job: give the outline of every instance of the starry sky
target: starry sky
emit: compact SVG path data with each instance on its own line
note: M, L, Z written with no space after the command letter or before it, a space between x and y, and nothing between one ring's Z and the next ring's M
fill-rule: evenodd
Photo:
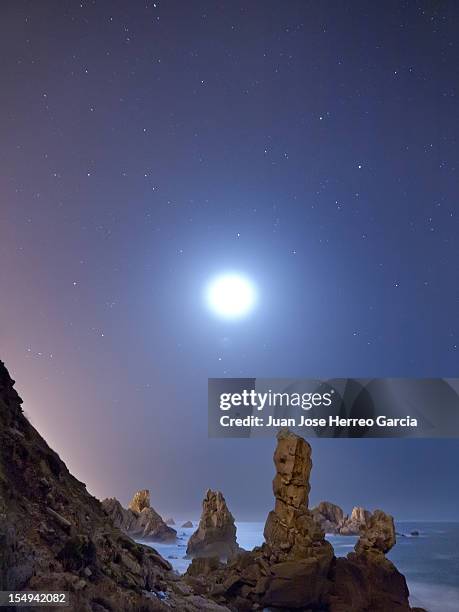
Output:
M196 515L206 487L221 487L236 518L263 518L272 506L273 440L207 440L207 378L220 376L309 377L458 376L459 341L458 76L459 7L454 1L364 2L277 0L41 1L5 0L0 7L0 111L0 352L24 400L26 414L73 471L97 497L116 496L125 504L136 488L150 487L153 504L160 512ZM457 476L458 440L314 440L311 502L328 499L349 509L355 504L383 508L401 519L458 519L459 490L450 484ZM256 310L244 320L229 322L213 317L203 304L203 287L211 276L231 267L255 280L260 294Z

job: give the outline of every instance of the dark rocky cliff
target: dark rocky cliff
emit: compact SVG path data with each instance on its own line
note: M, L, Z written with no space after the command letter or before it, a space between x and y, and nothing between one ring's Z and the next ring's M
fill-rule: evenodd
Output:
M38 591L61 590L70 592L71 610L79 612L143 612L169 610L171 605L177 609L192 612L203 610L223 610L219 606L197 595L172 572L170 564L151 548L137 544L115 527L98 500L87 492L85 485L72 476L61 459L49 446L24 416L21 407L22 402L4 365L0 361L0 590L29 590Z

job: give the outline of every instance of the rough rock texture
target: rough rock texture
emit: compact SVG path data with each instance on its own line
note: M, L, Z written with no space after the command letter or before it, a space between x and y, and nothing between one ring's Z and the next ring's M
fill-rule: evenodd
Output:
M238 612L264 609L333 612L409 612L408 591L405 579L384 555L395 541L392 518L377 510L370 524L362 534L355 551L345 559L335 558L331 545L324 540L324 535L308 508L309 478L312 465L310 447L302 438L283 430L278 436L278 442L274 457L276 472L273 485L276 501L274 510L269 514L265 528L266 543L250 552L241 552L224 565L217 557L193 559L186 574L187 583L197 592L206 595Z
M153 549L137 544L115 527L104 511L99 501L87 492L85 486L71 475L57 454L52 450L24 416L21 407L22 402L4 365L0 361L0 590L66 591L70 593L71 606L67 609L77 612L142 612L171 610L160 598L162 593L166 594L166 601L177 610L192 612L226 610L216 604L194 593L191 588L172 572L170 564Z
M182 528L191 528L193 527L193 523L190 521L186 521L186 522L182 524Z
M409 594L405 579L384 555L396 544L396 535L393 518L380 510L375 510L362 528L360 537L355 547L355 553L350 553L346 559L336 559L332 575L332 586L330 594L330 601L336 606L331 608L334 611L360 610L369 609L377 612L402 611L407 610L407 603Z
M198 528L193 534L189 540L186 552L188 557L199 557L216 556L222 559L228 559L239 551L236 539L236 529L233 517L226 504L226 502L221 492L217 491L213 491L209 489L203 501L203 508Z
M311 509L311 513L314 519L325 533L339 533L341 528L344 525L345 517L343 510L338 506L330 502L322 501L315 507Z
M136 493L130 503L128 509L123 508L118 500L114 498L110 498L103 500L102 504L104 509L114 522L115 526L131 537L136 539L156 541L156 542L173 541L176 539L177 532L166 524L161 517L150 505L150 494L148 490L141 490Z
M276 474L273 481L273 490L275 498L275 509L269 513L265 526L264 533L267 546L270 548L271 554L277 561L285 561L293 559L303 559L309 556L314 547L314 557L322 556L325 565L333 558L333 551L330 544L325 541L323 532L314 520L312 515L308 508L308 499L310 487L309 478L312 466L310 445L302 438L283 429L277 436L278 443L274 455Z
M376 510L369 519L367 525L362 531L361 535L355 547L356 553L378 552L385 554L392 549L396 542L396 535L393 517L388 515L380 510Z
M325 533L331 533L345 535L359 535L361 531L368 523L371 516L370 512L361 507L354 507L350 516L344 514L343 510L338 506L330 502L320 502L316 507L311 510L314 519Z
M362 507L357 506L353 508L350 516L346 518L344 525L341 527L340 532L343 535L359 535L362 529L366 527L371 516L370 512Z
M133 497L129 505L130 510L136 513L140 513L146 508L150 508L150 492L147 488L136 492Z

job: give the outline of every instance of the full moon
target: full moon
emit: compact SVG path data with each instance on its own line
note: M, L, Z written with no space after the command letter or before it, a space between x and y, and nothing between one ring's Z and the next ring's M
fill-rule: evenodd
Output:
M256 300L256 290L253 284L247 278L240 274L236 273L231 273L219 276L211 280L206 289L206 301L208 306L214 313L223 318L232 319L240 318L248 314L254 307Z

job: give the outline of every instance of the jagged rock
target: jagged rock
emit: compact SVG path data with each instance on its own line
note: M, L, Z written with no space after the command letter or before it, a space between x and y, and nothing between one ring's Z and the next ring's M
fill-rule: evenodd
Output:
M324 540L324 534L308 509L309 477L312 465L310 445L287 430L278 434L278 442L274 457L276 474L272 485L276 501L274 510L269 514L265 528L266 543L252 551L239 553L225 564L219 562L218 558L193 560L184 578L191 587L238 612L263 609L342 612L410 612L406 580L383 554L396 542L392 518L376 510L362 534L355 552L344 558L335 558L330 544ZM353 521L362 518L362 513L355 511ZM333 518L341 518L337 511Z
M155 512L153 508L144 508L138 517L137 527L138 531L134 530L131 535L139 539L150 540L159 542L170 541L175 541L177 533L174 529L166 525L158 513Z
M333 533L331 534L339 533L344 523L346 518L342 509L335 504L325 501L321 501L316 507L311 509L311 513L314 519L325 533Z
M278 435L278 442L274 457L276 472L273 482L273 490L275 497L275 508L268 516L264 531L266 542L263 546L237 555L228 564L208 573L207 582L211 585L208 592L211 596L224 598L238 609L251 609L253 605L261 607L306 608L322 601L328 586L328 575L333 558L333 549L308 510L309 478L312 465L310 446L305 440L288 431L281 431ZM189 568L188 575L192 578L196 568ZM242 601L246 601L246 607L242 607ZM251 605L247 608L247 600Z
M371 513L367 510L359 506L355 506L352 510L350 517L346 518L344 524L340 529L339 533L343 535L359 535L362 529L364 529L368 523L371 517Z
M176 524L173 518L171 516L164 521L166 525L173 526L177 525Z
M217 569L221 568L223 566L218 557L214 556L215 557L197 557L193 559L188 569L187 574L190 576L199 576L206 575Z
M230 612L226 608L201 596L198 600L185 589L182 593L173 591L172 586L177 580L170 564L153 549L136 543L116 528L103 509L101 503L87 492L85 485L72 476L61 459L47 444L22 413L21 400L13 386L14 382L0 360L0 590L68 591L70 595L70 609L80 612L103 612L119 610L125 612L165 612L173 607L182 612ZM160 601L162 592L166 593L169 606Z
M344 535L359 535L362 529L366 527L371 517L371 512L359 506L353 508L350 516L345 515L342 509L338 506L329 502L320 502L316 507L311 510L314 519L325 533L330 533Z
M102 501L102 506L106 513L111 519L114 525L125 533L129 533L137 520L137 515L132 512L131 510L123 508L120 502L115 498L107 498Z
M331 605L330 612L341 612L349 610L372 610L384 612L388 610L398 612L409 610L408 599L409 593L405 578L385 556L396 543L396 535L393 517L380 510L375 510L371 516L366 518L366 523L361 529L361 535L355 547L355 552L348 555L346 559L336 559L331 575L332 585L330 596ZM423 610L412 608L419 612Z
M116 527L135 539L157 541L157 542L170 541L174 541L177 534L175 530L166 525L159 514L150 506L150 494L148 490L141 490L136 493L129 505L128 509L123 508L120 503L116 498L110 498L103 500L102 505L106 512L112 519Z
M142 512L144 508L150 508L150 492L147 488L143 490L140 490L135 493L129 505L129 509L136 513Z
M330 577L330 588L327 598L327 605L325 609L329 612L390 612L407 612L411 610L408 599L409 593L404 576L400 573L392 563L382 555L377 559L363 555L352 553L346 558L337 558L332 566Z
M280 436L275 456L276 470L275 486L276 504L268 531L270 542L249 552L241 552L224 564L217 559L194 559L184 579L171 572L171 565L153 549L136 543L114 526L99 502L87 492L85 486L71 475L64 464L22 414L21 401L5 368L0 361L0 590L70 591L71 609L80 612L103 612L118 610L125 612L146 612L178 610L182 612L219 612L259 610L268 605L277 609L330 612L415 612L409 607L406 581L384 554L395 542L393 519L381 511L373 513L361 535L355 551L346 558L329 559L320 530L307 509L308 481L301 483L301 474L310 474L303 464L310 462L310 449L287 433ZM129 511L135 519L153 509L143 506L140 512L125 510L113 499L110 505L122 517ZM283 542L277 527L279 519L288 520L287 540Z
M331 545L325 540L323 532L314 520L308 508L308 500L310 488L309 481L312 465L310 445L302 438L287 430L281 430L277 437L277 445L274 455L276 474L273 481L273 491L275 498L275 509L269 513L264 530L265 541L265 555L269 554L271 576L267 582L262 602L266 606L278 606L285 600L285 607L301 606L306 607L321 599L326 586L326 578L334 555Z
M193 523L190 521L185 521L187 522L183 523L181 527L184 528L191 528L193 527Z
M362 530L361 535L355 547L356 554L376 551L385 554L396 544L396 535L393 517L388 515L380 510L375 510L369 519L367 525Z
M273 481L273 490L275 498L275 509L269 513L264 530L265 539L273 557L278 561L284 561L298 559L309 557L314 547L314 557L322 556L330 562L333 556L332 546L325 540L323 532L314 520L312 515L308 508L308 499L310 487L309 478L312 466L310 445L302 438L286 430L281 430L277 437L278 442L274 455L276 474Z
M213 491L209 489L203 501L203 508L198 528L193 534L189 540L186 552L188 557L206 557L216 556L222 559L227 559L231 557L239 551L236 539L236 529L233 517L226 504L226 502L221 492L217 491Z
M269 580L267 589L263 597L263 604L266 606L302 608L308 607L314 605L322 600L324 592L324 579L318 565L312 562L308 558L303 560L289 561L272 566L271 571L272 575Z

